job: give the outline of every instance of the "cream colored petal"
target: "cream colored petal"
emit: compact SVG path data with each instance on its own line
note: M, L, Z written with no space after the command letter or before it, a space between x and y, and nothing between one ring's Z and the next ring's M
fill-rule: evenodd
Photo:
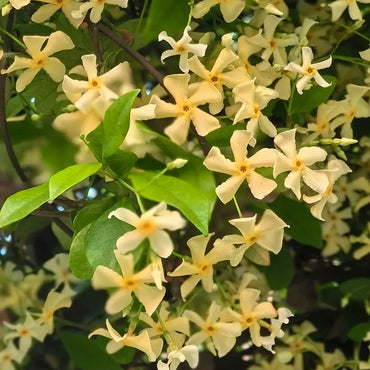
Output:
M93 336L98 335L103 336L107 338L111 339L111 335L109 333L107 329L101 328L99 328L90 333L88 337L89 339Z
M256 323L249 328L251 339L254 344L259 347L262 345L260 331L261 328L259 324Z
M248 163L251 167L255 168L264 167L272 167L274 164L276 160L277 155L277 151L275 149L269 148L263 148L257 152L249 158L248 159Z
M198 327L202 328L205 322L201 316L197 313L191 310L185 310L183 314L184 317L188 318L191 322L195 323Z
M276 182L270 179L264 177L254 171L253 170L247 178L247 181L251 192L255 198L260 199L262 199L269 194L275 189L277 185Z
M332 62L332 57L330 56L329 58L321 62L316 63L312 64L312 68L313 67L317 70L324 69L330 67Z
M116 210L109 213L108 218L115 217L120 220L134 226L135 225L136 225L140 218L140 217L135 214L135 213L128 209L122 207L117 209Z
M163 82L166 87L171 94L174 98L177 103L181 103L185 101L187 99L188 85L190 77L190 75L188 74L176 74L174 75L170 75L165 77Z
M301 197L301 175L300 171L293 171L289 173L284 182L284 186L291 189L298 199L302 198Z
M306 167L304 171L302 172L302 176L305 183L314 190L319 193L321 193L325 192L329 184L329 182L328 178L326 174L321 172L312 170Z
M87 114L92 108L96 99L99 97L99 91L95 89L89 89L91 90L87 90L75 103L75 106L82 111Z
M189 98L188 101L195 106L202 105L208 103L212 103L217 102L224 97L221 95L219 90L211 83L205 81L198 84L196 89Z
M235 267L235 266L239 265L244 256L245 253L250 246L246 244L244 244L237 248L233 254L230 259L230 262L231 266Z
M306 86L308 83L312 78L311 76L304 75L301 79L300 78L296 84L296 88L298 93L301 95L303 94L303 91Z
M206 249L210 239L213 234L209 234L208 236L199 235L191 238L188 240L187 244L191 252L192 258L193 263L197 265L202 264L204 260L204 257Z
M285 131L280 133L274 138L274 142L277 147L289 158L294 158L296 155L296 148L295 137L296 129L292 129L292 130Z
M272 303L268 302L261 302L263 303L259 303L254 309L254 311L257 317L261 319L268 318L273 318L277 316L277 312Z
M213 264L215 264L221 261L224 261L229 259L231 255L234 251L234 247L230 244L229 245L223 244L219 245L215 245L213 249L212 248L208 254L207 252L207 259Z
M40 56L40 51L42 47L48 38L49 37L43 36L24 36L23 38L23 42L24 42L27 48L26 50L28 54L32 56L34 58Z
M65 67L63 63L58 59L53 57L49 57L45 62L42 68L46 71L49 76L55 81L58 82L62 81L65 73Z
M131 292L125 289L119 289L114 293L110 296L106 302L105 309L108 314L111 315L118 313L128 306L131 302L132 301Z
M88 81L83 81L71 79L69 76L65 75L64 78L62 86L64 92L69 93L77 94L86 92L89 88Z
M229 220L229 223L236 227L241 233L243 235L247 236L252 233L255 227L255 226L257 215L253 216L254 217L241 218Z
M23 91L26 87L27 85L31 83L34 78L38 73L40 70L40 68L30 68L21 73L16 82L16 91L19 92Z
M94 289L106 289L116 287L121 287L122 285L122 276L120 275L116 272L104 266L100 265L99 265L96 269L92 278L91 282Z
M238 59L238 56L229 49L225 48L226 49L222 49L217 58L212 68L211 72L214 73L219 73L221 72L228 66L233 62Z
M298 158L303 161L305 165L309 166L319 161L323 161L325 160L327 156L327 152L323 149L318 147L304 147L299 150L297 157Z
M135 249L146 237L146 236L141 233L136 229L135 230L129 231L124 234L124 235L117 239L116 246L119 251L124 254L128 253L130 251Z
M217 129L221 126L217 118L205 112L198 108L194 108L192 116L192 120L198 134L202 136L206 136L209 133Z
M158 118L173 117L177 117L179 114L179 108L174 104L169 103L165 102L157 97L158 96L153 96L150 101L150 103L155 105L156 106L155 111L155 117Z
M168 276L174 277L179 276L193 275L198 273L199 271L197 267L192 264L188 263L190 262L183 261L181 265L176 268L173 272L168 272Z
M203 44L188 44L187 46L189 53L195 54L196 56L203 57L205 54L207 47L207 45ZM181 55L180 58L181 60ZM186 58L187 60L187 57Z
M227 23L233 22L240 14L243 10L245 6L245 1L243 0L228 0L230 1L220 3L220 9L224 19Z
M54 4L46 4L42 6L41 6L37 11L32 14L31 20L36 23L42 23L46 21L48 19L57 11L62 7Z
M193 9L193 17L196 18L200 18L202 17L209 12L210 8L216 4L217 4L217 0L203 0L195 5Z
M106 350L108 354L112 354L118 351L124 347L124 345L123 344L118 342L118 343L113 340L112 340L108 342L106 346Z
M199 282L201 279L202 278L198 275L193 275L183 282L180 288L181 296L183 300L186 300L186 298L191 292Z
M196 56L192 56L188 61L189 69L194 73L203 79L207 79L209 72L199 60L200 59Z
M362 14L358 6L356 1L352 1L354 2L349 2L349 7L348 9L350 17L353 20L361 20L362 18Z
M236 102L241 102L247 104L253 104L254 100L254 91L255 89L254 80L250 80L250 81L244 83L236 86L233 90L234 97Z
M28 68L32 68L34 64L32 59L23 57L15 56L14 62L10 65L8 69L4 70L1 71L2 74L9 73L10 73L17 70ZM39 67L38 70L40 70Z
M249 144L252 137L252 135L249 131L243 130L236 130L232 135L230 141L230 146L232 150L235 161L238 164L244 163L246 159L247 153L247 147Z
M141 287L135 290L135 294L140 302L144 305L146 312L149 316L151 316L158 306L162 300L165 294L166 289L164 287L162 290L158 290L157 287L150 286L146 285L142 285Z
M224 182L218 186L216 188L216 193L220 200L225 204L229 202L235 195L237 191L243 182L245 177L241 176L232 176Z
M332 84L330 83L328 83L320 74L316 72L313 77L317 84L320 86L326 88L324 87L328 87Z
M224 156L217 147L212 147L208 154L203 163L206 167L208 170L223 173L231 175L235 174L236 172L235 164Z
M90 55L85 55L81 57L83 66L86 72L88 79L89 80L97 77L97 73L96 56L95 54L88 54Z
M74 45L72 41L68 35L61 31L56 31L49 35L48 41L45 47L42 51L43 55L49 56L60 51L65 50L69 50L74 48Z
M96 23L97 23L100 21L102 12L103 12L104 8L104 3L93 2L94 6L91 8L90 17L91 22Z
M276 229L274 230L268 230L260 235L260 237L257 243L259 245L263 248L274 253L274 254L278 254L282 248L282 244L284 235L284 230L282 229Z
M296 72L302 74L306 73L305 72L303 67L293 62L289 62L284 68L284 70L289 71Z
M188 135L190 124L190 117L186 115L181 115L175 119L173 123L165 128L164 133L174 142L179 145L182 145L186 140Z
M153 352L151 344L151 341L147 332L148 331L142 331L139 335L135 336L127 336L125 339L125 345L136 348L143 352L147 355L150 362L151 362L155 361L156 357L156 356Z
M162 230L157 230L149 236L149 239L151 247L160 257L165 258L169 257L174 249L172 241L168 234Z
M260 128L262 132L271 137L273 137L277 135L277 131L275 126L273 124L267 117L262 114L259 116L258 123Z
M186 223L186 222L177 211L165 211L163 212L162 212L156 217L155 221L160 229L166 229L172 231L185 227Z
M256 289L250 288L246 288L248 289L243 289L240 293L240 307L243 314L244 315L246 315L252 312L260 295L260 291Z

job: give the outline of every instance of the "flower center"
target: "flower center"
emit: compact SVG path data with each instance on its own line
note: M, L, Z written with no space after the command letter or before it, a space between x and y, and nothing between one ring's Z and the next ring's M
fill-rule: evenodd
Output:
M247 328L253 325L253 324L256 320L255 316L251 313L244 316L244 322Z
M144 220L139 220L138 224L136 226L138 231L145 236L149 236L150 235L157 229L157 225L156 224L153 220L149 219L142 219Z
M54 0L54 4L60 6L64 5L64 0Z
M91 78L93 79L89 80L89 88L92 89L99 89L101 86L100 80L97 78Z
M354 118L355 114L355 110L352 108L347 114L347 118L351 120Z
M247 164L243 164L239 166L238 169L239 174L245 176L245 177L249 176L250 172L250 168Z
M273 39L271 39L268 43L270 49L274 50L275 48L276 50L277 45L276 41Z
M214 326L215 325L210 324L206 324L205 328L205 332L209 335L211 336L216 334L217 330Z
M203 264L198 267L199 269L199 275L203 275L207 274L208 270L209 272L210 266L210 265L206 263Z
M180 54L184 53L187 49L182 45L178 45L176 48L176 52Z
M296 171L301 171L303 170L305 166L303 162L299 159L295 159L294 168L293 170Z
M260 110L258 105L256 103L253 107L252 112L253 112L253 116L256 118L258 118L260 114Z
M326 121L322 122L321 122L317 124L317 132L321 132L325 131L328 126L328 122Z
M44 65L45 61L45 58L41 57L40 57L36 59L34 59L34 66L38 68L40 68Z
M8 354L6 354L2 356L2 360L5 362L10 361L12 357Z
M210 82L214 84L215 85L219 84L221 81L220 77L217 75L212 75L212 73L209 77Z
M307 66L305 69L305 71L306 75L311 76L313 76L314 75L316 71L314 67L310 66Z
M136 281L132 278L130 277L126 277L128 278L124 278L122 282L122 286L130 291L134 291L135 290L137 285Z
M293 351L301 350L303 347L302 343L300 342L302 341L295 341L293 342L292 342L290 346Z
M28 333L30 333L28 329L22 329L19 331L19 335L22 336L26 336L30 334Z
M253 233L251 234L250 234L246 236L245 237L246 242L249 244L253 244L257 242L259 238L259 236L257 234Z

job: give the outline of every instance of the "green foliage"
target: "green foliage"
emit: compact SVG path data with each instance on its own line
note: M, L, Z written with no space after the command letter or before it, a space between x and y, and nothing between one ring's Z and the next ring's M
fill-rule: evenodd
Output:
M348 337L353 340L356 341L362 341L370 330L370 323L368 322L365 323L365 322L356 325L350 329L350 330L348 333Z
M313 217L305 205L297 201L286 197L280 194L274 201L268 204L268 207L272 210L290 226L290 228L286 228L285 232L297 241L305 245L308 245L320 249L323 247L322 234L319 220Z
M335 88L336 84L336 78L332 76L323 76L324 79L331 84L328 88L323 88L318 85L313 85L308 91L303 91L303 95L299 95L294 86L293 88L295 89L293 94L292 109L291 113L293 114L305 113L309 113L315 108L319 106L319 105L328 101Z
M179 35L185 28L190 10L189 4L188 0L152 0L145 27L143 33L146 38L150 40L154 40L158 38L158 34L162 31L166 31L171 36Z
M197 187L182 180L175 177L164 175L157 177L157 173L148 172L133 173L129 176L139 194L148 199L159 202L163 201L181 211L188 220L194 224L204 235L208 235L208 225L211 215L210 211L212 200L202 191Z
M49 187L47 183L41 185L30 188L16 193L10 196L5 202L0 212L0 228L4 227L25 217L37 209L49 199Z
M78 164L68 167L52 176L49 181L49 199L53 200L70 188L97 172L102 166L101 163L81 163L83 164Z
M347 295L349 299L357 300L358 301L362 301L370 297L370 279L368 278L355 278L346 281L340 284L340 289L342 293Z
M88 339L85 334L79 334L63 330L58 333L59 337L61 340L65 349L73 362L80 370L99 370L103 369L116 370L120 370L121 366L117 363L93 340Z

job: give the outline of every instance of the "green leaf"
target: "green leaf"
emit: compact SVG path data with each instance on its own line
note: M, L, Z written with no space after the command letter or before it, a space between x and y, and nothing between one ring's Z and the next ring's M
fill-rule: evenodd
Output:
M105 158L109 157L114 154L122 143L128 131L130 123L130 115L132 106L140 90L137 89L127 93L120 97L112 103L106 111L102 125L102 157Z
M346 281L340 284L340 289L342 293L348 295L350 300L351 299L361 301L362 301L370 297L370 279L368 278L355 278Z
M116 370L120 370L121 366L112 359L111 356L101 349L97 343L93 340L88 339L86 333L85 335L67 331L60 331L58 334L63 344L63 345L72 361L80 370L99 370L103 369Z
M286 288L292 280L294 276L294 263L291 255L288 248L283 246L280 252L276 255L271 253L270 256L270 266L265 267L261 267L268 281L270 288L276 290L280 290Z
M86 254L86 236L89 229L91 225L87 225L74 236L70 249L70 267L73 274L77 277L81 279L91 279L95 270L93 268L87 259Z
M286 228L285 232L297 241L305 245L308 245L320 249L323 247L322 234L320 223L318 219L314 218L304 204L295 200L286 197L280 194L274 201L268 204L268 207L272 210L290 226L290 228Z
M115 361L121 364L128 364L133 360L136 353L136 349L132 347L124 346L123 348L116 352L110 355ZM101 349L105 350L105 348L109 340L106 338L100 336L95 338L95 340Z
M81 164L73 165L55 174L50 178L49 183L49 187L50 201L62 194L67 190L95 173L102 167L102 163L83 163Z
M131 205L127 199L123 199L116 203L106 211L95 221L91 225L86 235L86 256L89 263L92 267L95 270L98 265L102 265L115 270L117 269L117 263L113 251L116 247L116 242L118 238L128 231L133 230L134 227L119 220L115 216L108 220L108 216L110 212L120 207L132 209Z
M245 129L246 125L245 122L240 122L233 125L232 125L230 121L228 125L224 125L216 130L213 131L207 135L206 139L209 145L213 146L222 147L228 147L230 143L230 139L234 131L237 130Z
M356 325L353 327L352 327L348 333L348 337L353 340L356 341L362 341L370 330L370 324L369 322L365 322Z
M138 159L136 155L133 153L120 150L118 150L118 151L109 157L105 158L105 162L115 173L118 177L123 178L128 174L131 169L136 163Z
M25 217L41 206L43 204L47 202L49 198L49 187L47 183L41 185L30 188L16 193L10 196L5 202L0 212L0 228L4 227Z
M163 175L156 179L156 173L148 172L143 172L139 173L132 173L130 177L136 190L145 198L158 202L163 201L181 211L189 221L191 221L203 234L208 235L208 225L211 215L211 201L207 195L200 189L193 185L180 179L170 176Z
M324 79L331 84L328 88L324 88L318 85L314 85L308 90L304 90L302 95L299 95L294 85L293 89L295 89L293 94L292 109L291 111L292 115L300 113L310 113L313 109L317 107L321 104L327 102L334 89L336 85L336 78L332 76L323 76Z
M158 34L162 31L166 31L170 36L175 37L176 35L180 36L186 26L190 9L188 0L152 0L147 20L143 33L144 37L150 40L155 40L158 38Z

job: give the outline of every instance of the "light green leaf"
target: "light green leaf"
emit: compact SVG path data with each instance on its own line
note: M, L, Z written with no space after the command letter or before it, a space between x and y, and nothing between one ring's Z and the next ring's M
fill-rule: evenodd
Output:
M130 177L136 190L145 198L159 202L163 201L181 211L187 219L193 223L203 234L208 235L208 225L211 215L211 201L205 193L195 186L180 179L170 176L163 175L156 179L156 174L151 172L142 172L140 173L132 173Z
M105 158L114 154L122 143L128 131L130 123L130 115L132 106L140 90L137 89L129 92L120 97L112 103L106 111L102 125L102 157Z
M312 216L310 212L303 203L297 201L286 197L280 194L277 199L267 205L272 210L290 226L290 228L286 228L285 232L297 241L305 245L308 245L320 249L323 247L322 234L320 223L320 221Z
M63 345L72 361L80 370L99 370L103 369L116 370L120 370L121 366L113 360L111 356L101 349L97 343L92 339L88 339L86 334L80 334L63 330L58 333Z
M54 199L65 192L67 190L95 173L102 167L102 163L83 163L68 167L52 176L49 181L49 188L50 200Z
M5 202L0 212L0 228L4 227L25 217L41 206L43 204L47 202L49 198L49 190L48 183L46 183L41 185L30 188L16 193L10 196Z

